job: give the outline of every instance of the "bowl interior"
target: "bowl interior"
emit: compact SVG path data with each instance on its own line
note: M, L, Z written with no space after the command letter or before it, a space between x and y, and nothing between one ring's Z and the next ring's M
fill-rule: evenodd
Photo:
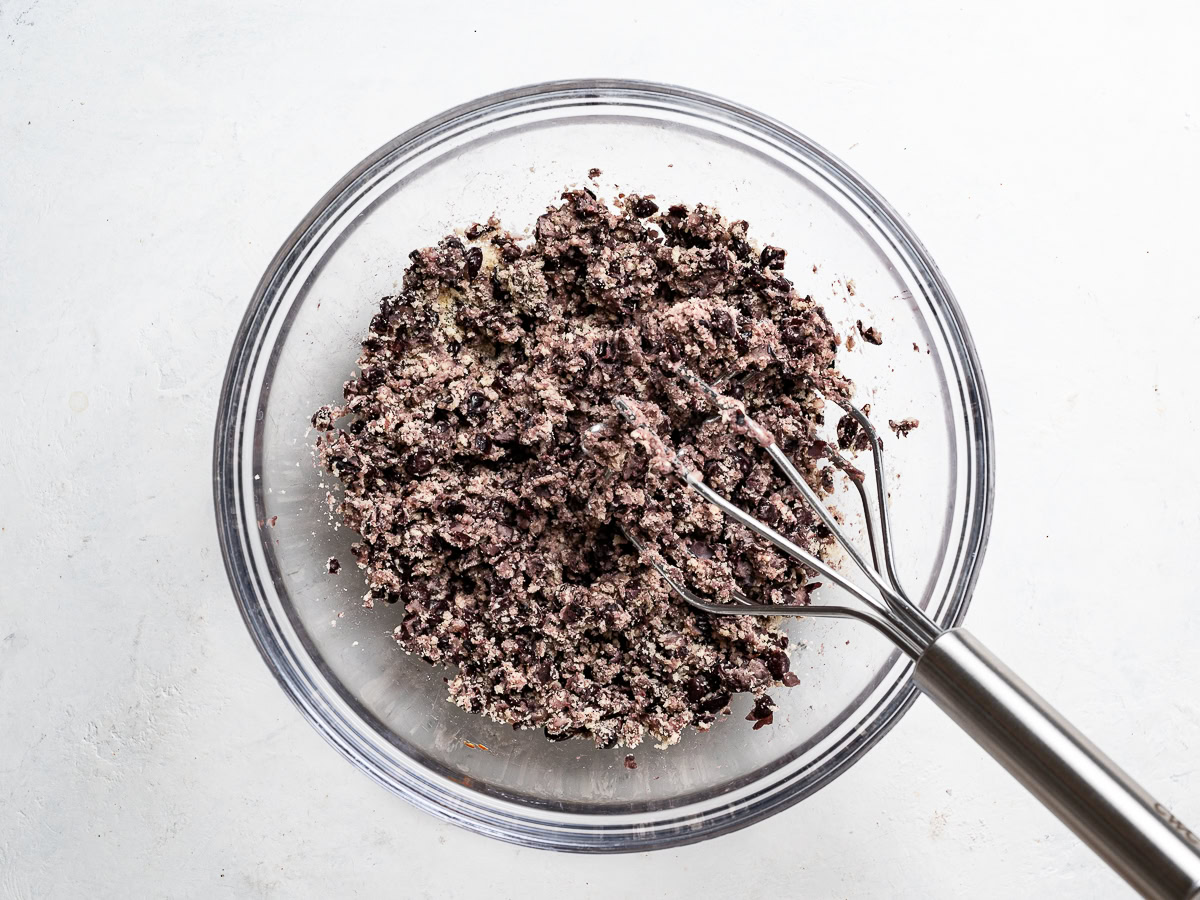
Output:
M330 514L324 497L336 485L314 465L309 416L322 403L338 400L380 297L397 292L409 251L495 213L509 229L526 231L567 185L587 185L608 200L623 192L651 193L662 204L703 202L751 224L751 238L787 248L786 276L823 304L840 335L855 335L858 320L883 332L881 347L862 341L839 357L884 437L898 567L908 591L942 621L961 615L980 512L972 490L972 432L962 381L963 358L928 273L914 267L908 251L821 162L755 128L668 99L609 97L604 103L575 99L447 118L382 150L334 191L287 245L263 284L257 320L248 319L237 477L246 556L256 587L238 591L278 642L275 666L303 673L312 717L325 719L322 729L377 777L404 793L419 782L446 807L506 810L512 816L607 817L638 824L746 801L767 790L799 795L851 759L865 732L879 732L905 699L908 665L887 642L861 624L811 618L789 622L798 686L771 692L779 706L773 725L755 732L744 718L750 701L737 697L731 718L662 752L647 744L635 751L637 769L625 767L626 749L601 751L582 741L550 743L539 732L517 731L460 710L445 699L444 670L403 654L389 635L404 613L399 606L361 607L365 586L349 548L355 537ZM920 426L904 439L890 433L886 421L919 418ZM855 529L859 520L849 496L835 502ZM325 570L329 556L343 563L336 577Z

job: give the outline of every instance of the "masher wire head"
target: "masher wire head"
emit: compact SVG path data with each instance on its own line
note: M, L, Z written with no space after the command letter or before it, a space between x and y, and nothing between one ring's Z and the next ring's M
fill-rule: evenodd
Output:
M867 436L871 448L878 516L873 516L864 475L829 445L828 459L853 482L863 510L871 560L865 558L779 446L769 431L751 417L741 402L723 394L680 365L676 371L683 380L706 396L717 410L717 419L736 433L743 434L762 447L787 480L794 486L879 594L873 596L813 554L800 547L708 486L678 453L669 453L634 401L624 397L614 397L614 406L630 428L630 434L645 448L660 470L668 470L721 512L850 594L860 605L818 604L799 606L754 603L735 590L736 605L702 600L674 576L661 556L626 531L627 536L676 593L692 607L717 615L796 615L853 618L870 624L915 659L942 631L905 593L896 574L881 441L865 413L842 398L835 400L813 386L813 390L848 413Z

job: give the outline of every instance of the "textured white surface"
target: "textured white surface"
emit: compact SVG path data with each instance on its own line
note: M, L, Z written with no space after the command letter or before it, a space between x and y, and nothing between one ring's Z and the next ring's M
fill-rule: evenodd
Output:
M1123 897L1122 885L924 699L848 776L773 821L707 844L631 858L584 858L517 850L436 822L376 787L327 747L281 695L245 633L225 580L213 529L209 482L211 426L228 347L259 273L293 225L347 168L396 133L448 106L504 86L601 73L681 82L737 99L793 124L854 166L908 218L954 285L979 348L994 403L999 463L993 536L969 620L973 630L1185 820L1200 821L1200 700L1194 666L1200 639L1200 485L1192 468L1200 435L1200 308L1196 278L1200 82L1197 7L1137 4L763 3L735 18L732 5L617 3L573 21L566 6L365 3L335 12L316 4L175 3L0 0L0 388L10 409L0 470L0 898L142 896L505 898L522 896ZM574 887L528 892L526 881Z

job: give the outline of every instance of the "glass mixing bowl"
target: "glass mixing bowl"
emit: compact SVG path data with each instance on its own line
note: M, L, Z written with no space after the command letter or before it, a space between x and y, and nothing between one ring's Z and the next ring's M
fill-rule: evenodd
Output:
M396 292L410 250L494 213L511 229L527 229L568 184L588 184L607 198L626 191L655 194L661 204L703 202L751 223L752 238L788 248L787 277L823 303L839 334L851 335L858 320L881 329L885 342L842 351L842 366L877 421L917 417L921 426L905 439L884 433L892 472L891 497L899 568L911 593L946 628L958 622L965 611L985 543L990 517L993 455L987 397L975 353L954 298L929 255L895 212L848 167L796 131L735 104L679 88L624 80L547 83L494 95L449 111L397 137L354 168L314 208L282 245L259 284L234 343L220 402L215 440L214 487L219 534L229 577L249 630L282 687L319 732L366 774L430 813L485 834L528 846L587 851L632 851L695 841L745 826L797 802L841 774L894 724L915 698L910 661L857 622L807 619L789 622L800 686L771 692L779 705L772 726L754 732L744 718L750 698L737 697L730 717L666 750L638 747L636 770L625 767L626 749L600 750L582 741L548 742L539 731L516 731L459 710L445 699L444 671L400 651L389 634L404 614L401 605L361 609L364 586L349 549L353 534L332 525L324 500L328 481L314 464L309 419L319 405L339 399L379 299ZM331 555L344 562L339 576L325 571Z

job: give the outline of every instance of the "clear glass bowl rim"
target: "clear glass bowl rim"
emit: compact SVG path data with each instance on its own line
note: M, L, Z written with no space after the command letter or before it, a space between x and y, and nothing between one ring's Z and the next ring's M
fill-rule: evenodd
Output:
M559 815L459 789L387 765L363 731L364 723L351 721L316 691L267 615L260 585L252 571L246 543L256 534L244 517L241 486L242 444L251 375L264 347L260 344L277 300L272 288L315 230L379 161L428 146L448 131L524 111L564 105L659 104L748 132L799 153L848 193L902 252L929 288L954 362L968 437L966 525L958 554L961 570L939 624L949 628L961 622L969 603L990 531L994 488L994 452L990 406L976 351L954 295L927 251L891 206L849 167L803 135L780 122L722 98L673 85L621 79L583 79L541 83L498 92L448 110L404 132L360 162L320 200L287 238L263 274L235 337L220 396L214 439L213 489L218 535L229 580L245 623L262 656L287 695L319 733L366 774L426 812L480 833L524 846L583 852L630 852L671 847L707 839L755 823L808 797L846 770L891 729L918 696L909 665L895 681L895 687L867 725L823 767L785 785L766 784L752 797L683 814L667 808L631 818Z

